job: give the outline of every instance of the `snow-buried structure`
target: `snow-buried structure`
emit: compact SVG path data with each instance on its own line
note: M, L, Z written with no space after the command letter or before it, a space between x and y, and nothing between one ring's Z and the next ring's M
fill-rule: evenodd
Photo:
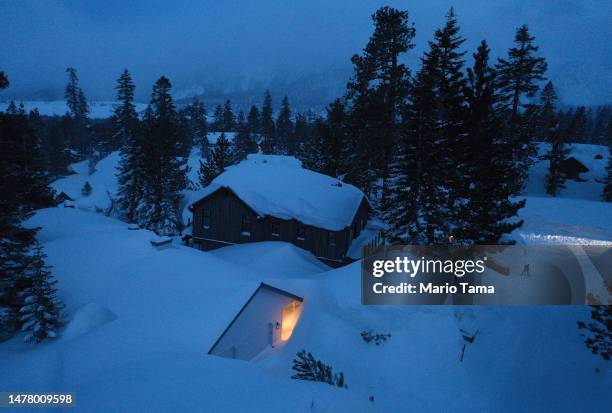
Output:
M261 283L242 307L210 349L208 354L237 359L250 360L266 349L289 340L301 314L303 298L286 291L267 284Z
M239 243L263 241L285 241L309 251L329 265L338 266L348 261L347 253L352 243L366 226L371 209L368 199L358 188L334 178L303 168L301 162L294 157L256 154L237 165L231 166L207 187L194 194L189 209L192 214L192 241L196 247L206 250Z

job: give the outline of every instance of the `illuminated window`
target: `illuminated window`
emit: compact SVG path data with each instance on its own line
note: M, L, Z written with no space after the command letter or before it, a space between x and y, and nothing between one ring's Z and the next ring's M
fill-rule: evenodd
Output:
M297 301L293 301L286 306L285 306L282 313L281 334L281 341L287 341L291 337L293 330L298 320L301 313L301 302Z

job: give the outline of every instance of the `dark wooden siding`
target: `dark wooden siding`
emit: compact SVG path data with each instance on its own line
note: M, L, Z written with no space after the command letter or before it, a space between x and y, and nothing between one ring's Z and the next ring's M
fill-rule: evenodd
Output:
M339 231L332 231L304 224L294 219L286 220L270 216L260 217L247 205L242 201L229 189L223 188L195 203L193 207L193 234L194 242L199 243L205 250L229 244L263 241L279 241L290 242L299 247L309 251L319 258L339 263L343 261L353 239L359 235L369 215L369 207L365 198L356 213L351 226ZM245 216L251 221L250 237L242 234L242 223ZM205 229L202 223L205 210L210 214L210 227ZM278 230L278 235L273 235L273 229ZM332 245L331 238L335 239L335 245ZM297 236L303 232L303 239Z

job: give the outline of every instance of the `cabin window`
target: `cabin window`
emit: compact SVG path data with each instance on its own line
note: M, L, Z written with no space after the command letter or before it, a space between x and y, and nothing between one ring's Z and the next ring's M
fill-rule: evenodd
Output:
M205 230L210 228L211 220L211 213L210 208L207 207L202 209L202 226Z
M329 246L334 247L336 246L336 234L333 232L329 232L328 235L328 240Z
M251 236L252 224L251 217L248 215L244 215L242 216L241 227L241 235L246 236Z
M280 223L276 222L272 222L271 227L271 235L275 237L280 237Z
M336 254L336 233L332 232L328 232L328 237L329 253L330 257L334 257Z
M296 236L297 240L302 241L306 240L305 239L305 233L306 235L305 227L300 225L297 229L297 233Z

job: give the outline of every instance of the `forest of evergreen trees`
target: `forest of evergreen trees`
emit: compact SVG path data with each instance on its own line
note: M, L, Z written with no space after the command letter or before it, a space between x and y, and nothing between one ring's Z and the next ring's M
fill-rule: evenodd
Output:
M371 198L378 217L388 224L387 240L424 244L447 243L449 235L462 244L494 244L523 223L516 218L525 201L518 200L535 154L535 142L550 142L547 192L555 197L564 186L564 177L559 168L569 142L612 145L612 106L561 108L553 83L546 79L547 64L527 26L517 28L512 49L494 62L485 39L470 54L465 49L458 19L452 8L432 37L414 73L402 62L413 51L416 29L407 12L384 6L372 15L374 30L363 50L351 58L354 70L344 95L329 104L324 114L293 112L286 95L275 108L272 94L267 90L260 105L236 111L229 99L214 108L210 119L203 101L174 102L171 81L163 75L152 86L150 102L143 114L136 111L134 79L126 69L116 81L116 106L110 119L93 119L75 68L68 68L65 98L69 111L63 116L42 116L35 110L28 113L13 101L0 116L1 217L0 269L0 340L21 328L30 332L29 338L38 342L50 335L61 322L61 304L55 298L54 280L44 262L44 253L36 241L36 229L25 229L23 223L35 209L52 205L53 195L48 182L68 174L68 164L84 160L96 161L114 151L120 151L121 159L117 172L119 188L108 213L166 236L182 231L179 207L183 190L207 185L230 165L242 161L251 152L297 156L307 168L339 178L360 188ZM201 156L198 183L189 183L187 158L195 149ZM612 203L612 162L610 158L602 198ZM0 73L0 89L10 87L8 76ZM208 139L211 131L222 133L213 145Z

